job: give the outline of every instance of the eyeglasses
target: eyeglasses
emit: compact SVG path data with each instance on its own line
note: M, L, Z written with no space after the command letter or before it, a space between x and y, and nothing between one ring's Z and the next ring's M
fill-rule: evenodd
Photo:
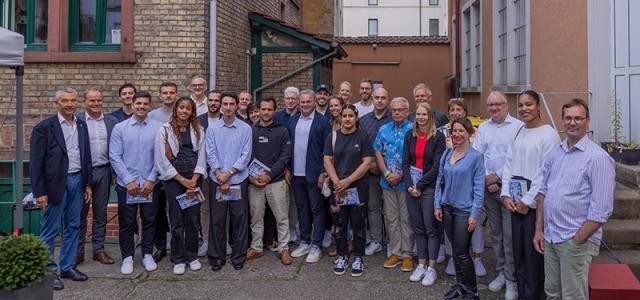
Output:
M564 122L569 124L573 121L577 124L581 123L587 119L588 118L582 117L572 117L574 118L567 116L563 117L563 119Z
M391 112L394 113L398 112L399 113L403 112L409 109L407 108L401 108L397 109L391 109Z

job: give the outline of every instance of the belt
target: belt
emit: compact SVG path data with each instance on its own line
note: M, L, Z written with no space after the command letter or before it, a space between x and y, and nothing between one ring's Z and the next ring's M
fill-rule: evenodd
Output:
M81 173L81 169L80 171L72 172L73 173L68 173L68 176L72 176L79 175Z
M108 163L106 164L95 166L93 166L92 169L96 169L110 166L110 164Z

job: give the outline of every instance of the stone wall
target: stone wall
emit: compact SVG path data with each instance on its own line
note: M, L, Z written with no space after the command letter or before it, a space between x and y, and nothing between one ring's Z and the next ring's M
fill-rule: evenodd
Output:
M263 75L262 84L268 83L298 68L304 64L311 62L313 58L312 54L308 53L265 53L262 58L262 62L264 70ZM284 107L283 92L286 87L295 86L301 90L306 89L312 89L311 85L313 81L312 66L279 83L267 89L262 92L262 97L271 96L275 97L279 108Z

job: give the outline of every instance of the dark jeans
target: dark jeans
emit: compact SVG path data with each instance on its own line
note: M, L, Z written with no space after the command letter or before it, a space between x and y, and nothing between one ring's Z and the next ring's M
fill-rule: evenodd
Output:
M233 228L229 236L232 253L230 259L233 265L241 265L245 263L247 250L249 246L248 234L249 222L247 181L241 183L241 189L242 199L235 201L226 201L218 202L216 199L216 192L218 184L209 179L210 189L210 220L208 248L208 255L210 263L215 259L220 259L225 260L226 256L226 252L227 232L226 228L227 212L230 214L229 220L230 228Z
M92 191L92 199L91 204L93 217L92 218L92 242L93 254L104 250L104 244L106 231L107 215L107 208L110 194L111 176L111 169L109 164L103 166L92 168L92 176L93 180L90 184ZM85 250L85 244L87 228L87 218L90 204L83 201L83 205L80 222L79 243L78 241L77 256L84 256Z
M134 236L135 225L137 222L138 208L140 211L140 217L142 224L142 231L141 235L142 239L141 246L143 256L146 254L152 254L154 242L155 218L157 214L158 204L154 199L151 203L137 204L126 204L127 190L118 184L115 189L118 197L118 205L119 241L121 253L123 259L130 256L134 256L135 251Z
M171 225L171 260L174 264L189 263L197 259L198 245L198 221L200 213L200 204L182 210L176 200L176 196L183 194L187 191L180 183L173 179L168 181L164 181L165 192L168 200L169 214Z
M407 191L407 196L406 201L410 219L414 230L418 254L418 259L436 260L438 255L440 245L439 222L435 219L434 212L434 191L433 187L422 191L421 197L412 197Z
M534 249L532 241L534 236L535 230L536 209L530 209L526 215L515 213L511 214L513 249L515 272L519 295L521 299L545 299L544 284L545 275L544 270L544 257Z
M368 209L366 205L358 206L350 205L348 206L341 206L339 212L333 214L333 224L335 224L335 234L337 254L341 256L348 256L348 250L347 241L348 237L348 224L350 223L353 234L353 256L360 257L364 256L364 252L366 243L366 215Z
M443 205L443 223L445 232L451 242L453 258L456 274L456 280L457 284L461 285L466 294L470 292L477 293L477 285L474 264L469 254L469 248L473 232L468 232L468 221L470 214L460 209L447 205Z
M166 192L164 186L164 182L159 182L155 186L153 192L153 201L158 203L157 214L155 218L155 222L154 243L156 249L162 250L166 250L167 238L167 234L170 230L170 227L167 216L167 197Z
M325 204L321 192L316 183L308 183L304 176L295 176L292 181L292 185L297 209L300 233L302 242L310 243L314 246L320 248L323 240L325 227Z

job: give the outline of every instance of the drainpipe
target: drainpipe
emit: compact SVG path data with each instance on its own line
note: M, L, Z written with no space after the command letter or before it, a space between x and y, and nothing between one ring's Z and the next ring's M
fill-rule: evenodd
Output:
M305 64L290 72L268 83L257 88L253 93L253 98L256 99L257 93L268 88L277 84L289 78L294 75L311 67L324 60L338 55L338 51L337 44L333 43L334 48L331 52L317 59Z
M210 43L209 52L209 86L211 90L216 89L216 69L217 37L217 0L210 0L210 30L209 39Z
M419 36L422 36L422 0L419 0Z
M456 34L455 43L456 47L455 48L455 60L456 64L455 77L455 97L460 97L460 91L461 69L461 62L460 27L461 20L460 19L460 0L456 0L455 7L456 5L456 11L455 16L456 20L455 25L455 36Z

